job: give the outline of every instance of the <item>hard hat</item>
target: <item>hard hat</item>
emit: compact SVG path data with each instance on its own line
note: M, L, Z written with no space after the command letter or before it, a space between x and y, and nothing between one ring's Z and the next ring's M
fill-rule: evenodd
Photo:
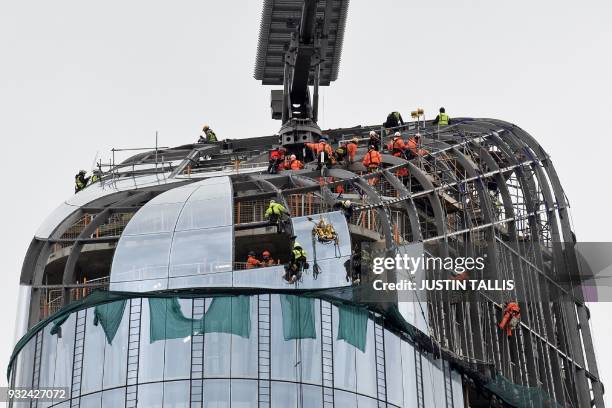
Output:
M248 256L250 256L254 257L256 255L254 251L249 251Z
M420 138L421 136L421 134L420 133L416 133L414 137L416 138Z
M208 130L209 129L209 125L204 125L203 130Z
M399 132L395 132L394 135L395 138L400 137L401 137L401 133Z
M351 201L349 200L345 200L343 203L344 206L346 207L350 207L351 205Z
M358 143L358 139L359 138L355 137L351 139L352 142L357 143Z
M293 153L290 157L291 160L296 160L296 155L294 154Z
M270 256L270 252L266 250L264 252L263 250L262 256L264 257L268 257Z
M273 199L271 199L270 202L270 204L273 204L277 202Z
M302 248L300 243L296 242L294 244L294 248L300 248L300 249Z
M370 149L375 149L375 146L374 145L370 145L369 148Z
M80 169L79 174L86 174L86 171L85 170L81 170Z
M370 137L376 136L376 132L374 131L370 131L369 134Z

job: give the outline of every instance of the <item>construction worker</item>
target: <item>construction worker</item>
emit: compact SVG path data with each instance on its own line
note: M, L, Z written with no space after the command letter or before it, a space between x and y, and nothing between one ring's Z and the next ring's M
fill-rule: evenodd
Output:
M381 140L380 136L374 131L370 131L369 134L369 145L374 146L376 151L380 151Z
M408 150L406 153L406 158L409 159L414 158L418 156L423 156L429 154L429 151L424 149L420 149L421 137L420 133L416 133L414 137L410 138L406 145Z
M502 320L500 321L499 326L502 330L506 330L507 337L512 337L512 331L518 326L520 319L520 307L515 301L511 301L506 303L504 308Z
M400 132L395 132L394 136L387 146L388 150L393 156L398 157L403 157L405 151L407 147L404 141Z
M299 160L297 158L295 154L292 154L289 158L289 160L286 160L284 164L284 169L287 170L300 170L304 168L304 167L303 163Z
M362 162L367 169L369 173L376 171L380 166L382 162L381 154L376 150L374 145L371 145ZM374 176L368 179L368 184L372 185L376 184L377 180Z
M306 252L298 242L294 242L292 247L291 258L289 264L286 269L285 279L290 283L294 283L300 279L303 270L307 268L306 257Z
M278 173L279 166L285 159L285 154L286 150L284 147L278 146L270 152L269 159L268 174L274 174Z
M333 154L333 150L331 146L327 142L327 136L322 135L318 143L306 143L306 147L312 150L316 158L317 162L317 169L320 170L323 165L330 167Z
M268 250L264 250L262 254L262 259L261 264L262 262L263 266L269 266L274 265L277 263L271 258L271 254Z
M199 138L198 143L213 143L218 141L218 140L215 133L209 126L210 125L204 125L203 130L202 128L202 133Z
M346 146L344 146L340 145L339 147L335 149L334 154L334 159L336 163L340 163L344 162L344 161L347 156L347 151Z
M336 210L342 211L348 223L350 221L353 215L354 210L353 209L352 202L349 200L342 200L337 202L336 202L333 207Z
M435 125L442 126L446 126L450 124L451 124L451 120L449 116L445 113L445 109L446 108L442 107L439 109L439 113L432 123Z
M250 251L248 254L246 265L246 269L250 269L260 267L263 265L261 261L256 258L256 255L254 251Z
M90 177L85 177L86 175L86 171L84 170L80 170L75 176L75 193L77 193L82 190L86 187L90 179Z
M351 258L346 261L344 265L346 272L346 280L351 282L354 286L360 284L361 274L361 253L360 249L356 248L352 251Z
M404 122L400 113L396 111L389 113L385 122L382 127L389 128L395 128L400 126L400 125L404 126Z
M349 163L349 164L353 164L355 159L356 154L358 147L358 138L355 137L350 141L346 144L346 149L348 157Z
M95 169L97 170L94 170L92 176L90 177L89 182L90 185L100 180L102 173L99 169Z
M276 224L277 228L277 232L280 233L284 230L284 225L285 219L289 216L289 212L282 204L278 203L274 200L270 200L269 206L265 212L264 215L266 219L269 219L272 224Z

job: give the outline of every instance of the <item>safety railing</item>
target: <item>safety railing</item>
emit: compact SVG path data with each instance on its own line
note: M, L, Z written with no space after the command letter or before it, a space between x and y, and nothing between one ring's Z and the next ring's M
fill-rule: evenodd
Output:
M52 315L62 308L67 303L84 298L96 290L108 290L110 281L110 277L105 277L91 280L84 279L84 282L71 285L43 285L33 288L40 291L40 320L44 319ZM65 301L66 290L68 293L68 302Z

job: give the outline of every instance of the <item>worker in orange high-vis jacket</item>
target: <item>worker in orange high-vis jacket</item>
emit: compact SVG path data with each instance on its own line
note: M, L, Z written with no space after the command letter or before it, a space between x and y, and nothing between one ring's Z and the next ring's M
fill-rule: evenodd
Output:
M320 169L324 163L327 167L331 167L331 163L333 155L333 150L331 146L327 142L327 138L322 135L318 143L306 143L306 147L312 150L316 158L318 164L317 168Z
M349 163L352 164L354 163L358 147L358 140L356 137L349 141L346 145L346 147L348 159Z
M419 156L423 156L429 154L429 151L424 149L420 149L421 136L418 132L414 137L410 138L406 145L406 147L409 151L406 156L410 159Z
M297 159L296 155L292 154L292 155L286 158L283 168L285 170L300 170L304 168L304 167L303 163L299 160Z
M381 154L376 149L374 145L371 145L362 162L365 167L367 168L368 172L373 172L377 170L380 166L382 162ZM377 182L377 177L372 177L368 179L368 184L373 185Z
M505 330L508 336L512 336L512 331L518 326L520 319L520 308L517 302L511 301L506 303L502 319L499 324L499 327L503 330Z
M395 133L391 141L388 142L387 146L388 150L393 156L398 157L403 157L404 151L408 148L403 139L400 132L395 132Z
M248 256L246 264L246 269L250 269L262 266L262 262L256 258L256 255L254 251L249 251Z

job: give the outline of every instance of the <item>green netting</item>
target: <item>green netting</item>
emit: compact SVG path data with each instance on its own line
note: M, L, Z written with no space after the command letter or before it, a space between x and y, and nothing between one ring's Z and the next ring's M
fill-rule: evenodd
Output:
M149 298L150 322L150 342L152 343L156 341L169 339L184 338L195 334L199 334L203 332L203 319L190 319L185 317L182 312L177 298Z
M182 338L203 333L226 333L238 335L247 339L250 335L251 324L250 319L250 298L246 295L236 297L218 297L213 299L209 308L204 317L200 319L193 319L185 317L182 312L177 298L149 298L150 318L150 343L160 340Z
M354 346L365 353L367 337L368 317L369 313L366 309L358 307L345 305L338 306L339 314L338 340L344 340L348 343Z
M102 324L101 325L109 344L111 344L117 332L122 320L127 300L119 300L114 302L96 306L94 310L94 325Z
M250 296L238 296L236 297L219 297L213 299L209 308L205 315L204 326L206 333L225 333L234 334L247 339L250 335L251 326L250 313Z
M314 299L301 297L293 295L280 295L283 325L283 335L285 340L297 339L316 338L314 307Z
M517 385L501 375L498 374L494 380L485 385L485 387L499 397L505 402L517 408L562 408L556 402L547 395L545 391L540 388Z

